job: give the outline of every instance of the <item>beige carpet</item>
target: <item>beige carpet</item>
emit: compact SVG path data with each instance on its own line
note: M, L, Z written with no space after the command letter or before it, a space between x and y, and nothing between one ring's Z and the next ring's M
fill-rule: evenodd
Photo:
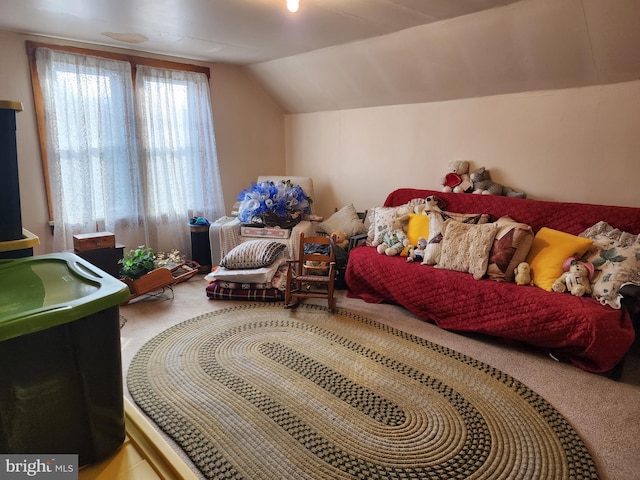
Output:
M580 436L593 456L601 478L628 479L640 478L636 444L640 434L637 419L640 412L640 383L637 353L631 356L621 382L616 382L577 370L573 367L555 362L548 358L521 348L512 348L490 339L457 335L416 319L401 308L388 305L369 305L357 300L345 298L342 291L338 298L338 306L385 324L389 324L420 337L462 352L494 366L517 378L540 394L566 419ZM137 302L121 309L128 321L123 330L123 364L127 370L132 357L144 343L162 331L191 317L211 311L216 311L236 305L241 306L242 302L213 301L206 299L204 292L205 284L199 276L189 282L177 286L174 301L149 300ZM510 453L504 456L511 459Z

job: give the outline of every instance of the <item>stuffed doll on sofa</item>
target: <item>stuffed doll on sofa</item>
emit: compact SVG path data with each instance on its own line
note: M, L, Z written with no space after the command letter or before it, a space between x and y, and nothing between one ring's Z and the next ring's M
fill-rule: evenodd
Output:
M396 229L391 229L384 232L381 239L381 243L377 244L374 241L374 246L376 246L378 253L387 255L388 256L395 256L401 254L405 247L408 247L409 241L405 231L400 228Z
M377 252L381 254L385 254L389 256L393 256L400 255L406 247L408 247L410 243L406 233L407 223L410 215L408 214L398 214L387 228L377 234L372 244L377 248Z
M592 290L590 281L594 271L593 266L590 262L584 262L573 259L568 265L568 270L563 273L560 277L553 282L552 289L555 292L568 292L575 296L591 295ZM567 266L562 267L566 269Z
M406 262L422 262L423 260L425 251L428 243L426 238L420 237L418 241L417 245L409 245L407 251L407 257Z

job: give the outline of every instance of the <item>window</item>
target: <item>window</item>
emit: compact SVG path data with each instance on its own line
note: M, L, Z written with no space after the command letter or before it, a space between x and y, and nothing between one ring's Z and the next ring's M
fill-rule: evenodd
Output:
M185 254L189 253L189 218L195 216L216 218L224 211L217 159L207 73L201 67L145 62L141 59L76 49L50 47L28 42L40 132L44 133L41 143L51 216L54 226L54 248L58 250L71 249L73 234L104 230L114 231L118 242L131 248L144 243L160 250L178 249Z

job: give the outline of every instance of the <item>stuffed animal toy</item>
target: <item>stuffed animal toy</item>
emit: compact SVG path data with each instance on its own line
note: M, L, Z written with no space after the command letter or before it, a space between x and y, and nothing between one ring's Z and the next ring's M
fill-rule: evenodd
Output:
M408 255L406 261L409 262L422 262L427 245L427 240L423 237L419 237L417 245L413 246L414 245L409 245L408 250Z
M575 296L582 296L586 294L591 294L592 290L591 288L590 277L591 272L585 262L581 262L576 260L572 260L569 267L569 270L563 273L552 285L552 290L555 292L568 292Z
M377 247L377 252L381 254L385 254L388 256L395 256L401 254L405 247L408 247L409 241L404 231L400 229L386 232L383 236L383 240Z
M425 202L425 207L422 213L426 215L431 211L442 212L446 207L446 203L437 196L433 195L426 197Z
M515 275L515 283L520 286L525 285L532 285L534 284L531 277L531 272L530 265L526 262L520 262L514 271Z
M446 209L446 203L440 198L434 195L432 195L425 198L424 203L421 203L414 206L414 213L428 215L429 212L434 211L441 212Z
M409 217L409 212L405 213L402 209L397 212L392 224L388 226L386 231L379 232L379 233L371 244L377 248L377 252L381 254L385 254L389 256L393 256L401 254L405 248L410 244L406 232L406 228Z
M409 213L421 214L423 211L425 207L425 200L420 198L416 198L411 200L405 206L409 209Z
M342 231L337 230L332 232L330 236L333 240L335 245L344 249L346 249L349 244L349 240L347 237L346 233Z
M518 192L508 187L506 187L496 182L492 181L489 171L483 166L472 172L470 177L473 184L473 194L486 194L497 195L520 198L526 198L526 194L522 192Z
M473 185L471 182L469 172L469 162L461 160L452 162L449 165L449 171L443 179L442 177L443 192L463 193L472 191Z

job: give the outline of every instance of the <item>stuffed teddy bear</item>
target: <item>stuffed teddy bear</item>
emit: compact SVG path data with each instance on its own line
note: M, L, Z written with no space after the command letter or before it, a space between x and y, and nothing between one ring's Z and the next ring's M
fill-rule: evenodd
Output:
M515 275L515 283L520 286L525 285L533 285L533 280L532 282L530 266L527 262L522 262L517 265L514 271Z
M346 233L342 231L337 230L332 232L330 236L333 240L335 245L344 249L346 249L349 244L349 240L347 237Z
M472 191L473 185L471 182L469 172L469 161L460 160L449 163L449 171L444 178L441 179L443 187L442 191L446 192L463 193Z
M418 262L422 262L427 245L427 240L423 237L419 237L417 245L409 245L408 250L408 255L406 261L411 262L417 261Z
M552 290L555 292L563 292L567 291L575 296L582 296L586 294L591 294L592 290L590 280L590 270L585 263L576 260L572 260L568 271L564 272L552 285Z
M496 182L492 181L489 171L483 166L472 172L470 177L473 184L473 194L486 194L497 195L520 198L526 198L526 194L522 192L518 192L508 187L506 187Z

